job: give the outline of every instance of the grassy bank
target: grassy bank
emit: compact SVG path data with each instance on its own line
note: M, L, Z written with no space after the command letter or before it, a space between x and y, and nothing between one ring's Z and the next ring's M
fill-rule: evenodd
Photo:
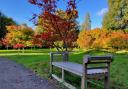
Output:
M24 65L25 67L30 69L37 73L39 75L43 77L48 78L49 70L49 60L50 62L49 53L48 55L49 51L48 49L40 49L36 50L25 50L24 53L20 52L21 53L17 53L17 50L13 51L12 50L6 51L0 51L1 56L4 57L8 58L15 61L20 64ZM128 89L128 54L124 53L125 54L113 54L114 56L114 62L112 63L111 70L111 87L114 87L111 89ZM71 53L69 58L70 60L71 61L79 63L82 63L83 59L83 57L85 54L96 55L103 55L108 53L109 52L99 51L89 51L85 52L77 52ZM80 86L80 78L78 76L71 74L67 72L66 73L66 80L76 86ZM90 89L101 89L98 87L96 88L96 86L92 86L92 85L93 84L88 84L91 85L90 87L94 87ZM61 74L58 71L60 70L57 68L56 67L57 74ZM12 55L3 55L5 54L14 54ZM29 55L26 55L27 54Z

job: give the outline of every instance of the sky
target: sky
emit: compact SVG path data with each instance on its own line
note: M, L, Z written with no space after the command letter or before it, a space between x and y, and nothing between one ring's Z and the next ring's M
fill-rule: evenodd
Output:
M5 14L5 15L14 19L18 24L22 24L25 23L29 26L33 28L34 28L34 24L29 20L31 19L33 14L36 13L38 14L40 11L41 10L37 7L28 3L28 0L0 0L0 11ZM108 11L108 7L107 0L80 0L79 4L77 6L78 11L79 15L78 21L81 25L84 22L86 13L90 13L91 19L91 25L92 29L97 27L101 27L102 25L102 20L105 12L106 13ZM59 8L64 8L64 4L62 1L58 3Z

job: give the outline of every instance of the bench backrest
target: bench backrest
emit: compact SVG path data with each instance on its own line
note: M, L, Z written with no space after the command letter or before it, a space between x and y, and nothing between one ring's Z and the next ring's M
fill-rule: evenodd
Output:
M110 64L113 60L113 59L112 55L98 56L94 56L86 55L84 58L84 63L86 68L89 69L109 69L110 65Z
M69 52L50 52L50 57L51 61L68 61L68 58Z

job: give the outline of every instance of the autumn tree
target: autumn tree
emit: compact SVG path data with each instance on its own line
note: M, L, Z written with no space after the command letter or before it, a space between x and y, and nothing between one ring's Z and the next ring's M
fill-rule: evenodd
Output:
M33 41L32 41L34 48L36 47L40 47L40 48L47 45L43 44L45 43L43 39L42 41L41 35L42 36L41 34L35 34L33 38Z
M83 24L82 25L82 30L91 30L91 21L90 14L88 12L85 17L85 20Z
M2 13L0 11L0 40L5 37L5 36L7 32L6 26L9 25L14 25L12 24L16 25L16 23L13 19L6 16Z
M93 44L92 36L90 34L90 30L82 30L79 35L78 39L77 40L77 44L78 44L80 48L88 49L91 48L92 42Z
M27 26L27 24L22 24L20 25L21 29L20 30L23 35L22 38L24 41L32 40L34 33L33 29Z
M3 40L4 44L5 42L7 43L3 45L12 47L17 44L21 44L19 45L24 44L25 46L26 41L31 41L33 37L34 31L30 28L28 27L22 28L22 26L10 25L11 26L6 26L8 31L8 32L4 39Z
M128 33L123 33L125 32L118 30L120 31L114 31L112 32L110 38L109 36L110 39L108 44L110 44L108 45L114 49L118 50L122 50L123 49L128 50Z
M83 30L81 31L77 40L77 42L81 49L82 48L88 49L91 48L97 48L97 42L95 41L99 40L99 38L103 35L102 31L104 31L99 28L96 28L92 30ZM101 41L102 40L98 41L101 42ZM98 42L98 44L99 44L99 43ZM96 45L95 46L95 44L96 44Z
M42 34L42 40L43 40L47 41L48 45L55 47L58 51L68 51L68 47L74 42L75 42L77 38L76 29L75 31L74 26L76 26L76 22L73 21L78 17L78 13L76 9L76 7L77 1L75 0L67 0L69 1L64 0L62 0L66 2L66 10L64 10L64 14L66 18L65 18L62 16L56 14L56 13L58 9L57 2L61 0L29 0L30 3L35 5L39 7L42 10L40 14L39 15L35 15L34 13L34 20L35 18L36 17L42 20L40 23L36 23L42 26L44 30ZM64 46L60 46L57 42L59 41L59 42L61 41L63 45Z
M38 21L39 26L38 24L37 27L35 31L35 34L38 35L39 35L45 31L47 30L44 30L43 26L40 25L42 22L43 21L42 18L39 18ZM55 13L55 14L63 19L68 20L68 18L65 11L60 9L58 9ZM74 27L73 26L71 30L75 31L74 32L75 35L76 33L76 38L79 32L79 25L77 21L76 20L76 19L73 20L72 18L72 20L74 23L75 24ZM61 47L64 46L63 42L61 41L55 41L54 43L59 46ZM51 45L46 43L50 43L46 40L42 40L43 46L47 47L49 47L47 45ZM71 47L75 46L76 42L70 43L69 41L68 46L68 47L73 48ZM38 39L39 39L39 38L38 37ZM69 38L68 37L68 39L69 39ZM46 46L45 46L45 45L46 45Z
M109 5L108 11L105 15L103 21L102 26L103 24L103 28L112 29L113 30L124 29L128 29L128 1L126 0L108 0L108 7Z
M123 32L125 31L119 30L116 31L114 30L115 31L109 30L96 28L92 30L82 30L79 35L79 37L77 41L77 42L80 47L81 48L88 49L92 48L95 49L99 49L97 50L102 49L110 49L108 50L113 49L119 50L126 49L127 51L128 47L128 44L127 46L128 42L128 33Z

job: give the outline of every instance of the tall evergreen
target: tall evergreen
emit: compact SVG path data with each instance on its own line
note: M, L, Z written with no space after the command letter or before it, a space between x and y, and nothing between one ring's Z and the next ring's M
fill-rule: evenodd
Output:
M82 25L82 30L90 30L91 28L91 21L90 14L88 12L85 17L85 20L83 24Z
M113 30L124 29L128 29L128 0L108 0L108 5L109 9L108 7L108 12L104 15L103 22L102 21L103 28L112 29Z

